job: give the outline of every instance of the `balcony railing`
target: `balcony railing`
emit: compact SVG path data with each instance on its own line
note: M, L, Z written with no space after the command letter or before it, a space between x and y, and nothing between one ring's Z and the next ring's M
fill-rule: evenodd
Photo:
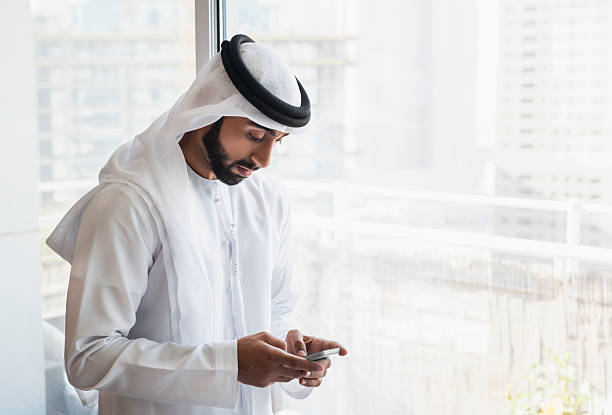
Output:
M402 189L360 186L340 182L334 183L326 183L299 181L284 181L287 190L295 195L301 192L329 193L333 198L333 215L328 217L313 215L294 214L294 222L296 226L325 230L394 237L493 250L499 252L564 261L565 271L571 272L577 260L600 264L612 264L612 249L581 245L581 220L584 214L612 214L612 206L582 202L578 200L561 201L436 192ZM492 207L513 208L562 213L566 217L565 243L490 235L478 233L369 222L351 219L347 201L354 196L367 196L408 201L421 201L473 205L481 207ZM69 181L47 182L39 184L39 191L48 191L92 188L97 182L89 180L75 180ZM39 222L40 228L47 228L58 222L62 215L41 215Z

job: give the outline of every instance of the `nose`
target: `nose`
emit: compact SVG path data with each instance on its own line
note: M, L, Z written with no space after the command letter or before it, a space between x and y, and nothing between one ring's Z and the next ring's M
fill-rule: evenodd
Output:
M257 164L260 168L264 168L268 166L270 161L272 151L274 147L275 140L266 140L256 151L252 153L251 158L253 162Z

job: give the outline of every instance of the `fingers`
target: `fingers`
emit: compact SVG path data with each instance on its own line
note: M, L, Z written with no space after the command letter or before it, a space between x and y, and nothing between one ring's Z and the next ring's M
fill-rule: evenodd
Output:
M321 385L322 381L322 379L315 379L304 378L300 379L300 384L304 386L311 387L317 387Z
M288 340L286 340L287 347L286 352L292 354L296 354L294 353L293 344Z
M315 371L308 373L301 378L306 379L321 379L326 376L327 372L327 371L331 366L331 360L328 356L327 358L316 361L321 364L322 364L324 369L321 371Z
M310 377L316 378L320 378L325 376L327 371L327 369L329 369L331 365L331 359L328 357L326 358L317 362L322 364L324 369L321 371L312 372L312 374ZM305 376L308 377L310 376Z
M279 362L283 365L289 368L314 372L325 370L323 366L317 362L307 360L301 357L298 357L287 353L283 353L279 355Z
M311 372L309 376L308 374L302 377L309 378L322 378L326 376L327 370L331 365L331 360L330 358L326 358L321 360L317 362L322 364L324 368L322 371L317 371Z
M274 361L286 367L299 370L312 372L324 370L324 366L317 362L308 360L302 357L295 356L270 345L269 350L270 354L269 358Z
M327 340L323 340L324 344L323 350L324 349L340 348L340 356L344 356L348 354L348 350L338 342L334 341Z
M298 331L296 334L295 339L294 338L292 342L293 350L294 354L299 356L304 357L307 355L307 349L305 344L303 338L302 334Z
M291 330L287 333L286 339L288 347L287 351L292 354L303 357L307 356L307 349L302 334L299 330L295 329Z
M275 372L277 372L279 376L295 378L310 377L313 372L301 370L292 369L284 366L280 366L280 368Z
M336 341L318 338L312 336L304 335L303 334L303 338L306 344L310 344L315 343L317 344L317 350L324 350L334 348L340 348L340 356L344 356L348 354L348 350L340 343Z
M302 376L303 378L310 379L320 379L326 376L326 370L322 371L316 372L311 372L310 375Z
M331 358L327 357L326 358L316 361L321 364L325 369L329 369L331 366Z
M307 351L306 346L303 340L301 339L300 339L293 342L293 350L294 354L301 357L305 357L307 354L306 349Z

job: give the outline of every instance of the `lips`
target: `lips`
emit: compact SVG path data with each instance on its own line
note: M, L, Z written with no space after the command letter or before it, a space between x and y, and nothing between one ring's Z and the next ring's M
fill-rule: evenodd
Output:
M240 166L236 166L238 173L239 174L244 177L248 177L251 175L252 171L246 168Z

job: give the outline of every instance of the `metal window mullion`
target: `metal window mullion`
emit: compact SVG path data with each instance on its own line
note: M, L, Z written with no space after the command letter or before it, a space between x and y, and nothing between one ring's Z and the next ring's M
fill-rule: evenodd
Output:
M220 50L220 46L226 35L225 22L225 0L195 0L195 26L196 48L196 71L199 71L212 56Z

